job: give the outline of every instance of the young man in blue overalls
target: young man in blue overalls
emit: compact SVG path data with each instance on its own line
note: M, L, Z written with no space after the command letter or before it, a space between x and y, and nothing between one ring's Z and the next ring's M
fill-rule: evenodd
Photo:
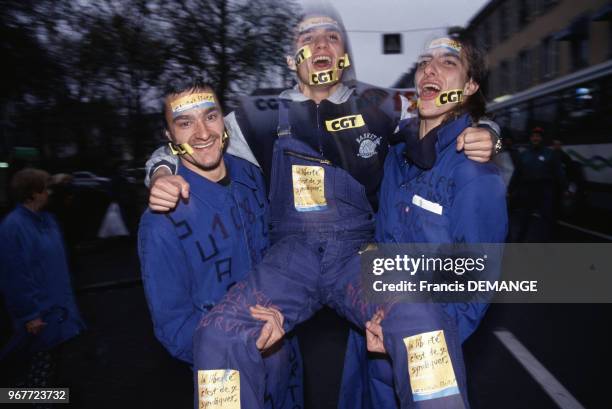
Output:
M507 231L506 189L497 166L492 163L478 163L469 160L455 150L453 145L457 137L470 124L484 115L486 103L480 85L484 79L486 70L482 52L468 39L461 35L437 38L428 43L420 56L415 77L415 83L419 96L418 110L421 117L418 133L404 132L406 123L399 124L403 142L392 147L385 161L385 174L380 191L381 206L377 215L376 238L377 243L431 243L435 245L450 243L463 243L471 249L485 247L489 256L490 269L480 275L479 279L497 274L495 264L500 246L491 246L487 243L504 243ZM380 358L367 361L369 384L369 404L364 407L393 409L397 407L393 389L393 375L388 360ZM456 302L441 303L450 320L455 323L460 341L464 342L477 328L489 305L485 302L477 302L475 296ZM380 341L382 316L377 315L367 326L368 349L384 353L384 347ZM357 343L363 340L350 340Z
M254 265L261 261L268 247L268 209L263 178L259 169L246 161L224 152L227 136L220 107L210 86L199 80L177 78L171 82L165 98L165 110L166 134L173 149L181 159L179 174L189 182L192 190L192 200L188 203L181 203L172 214L156 213L147 210L140 221L138 246L145 292L152 318L156 337L173 356L193 365L193 336L198 323L222 298L232 286L243 279ZM266 389L266 408L294 409L303 407L301 387L301 361L296 339L286 339L283 346L273 344L283 335L281 314L272 306L263 302L255 302L248 311L257 322L253 331L256 341L256 348L264 354Z

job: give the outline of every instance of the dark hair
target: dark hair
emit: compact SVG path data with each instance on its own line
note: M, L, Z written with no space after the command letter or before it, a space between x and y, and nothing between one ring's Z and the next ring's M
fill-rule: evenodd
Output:
M168 124L166 120L165 113L166 106L165 105L165 101L168 96L180 94L184 92L192 92L208 90L212 91L216 96L216 92L212 85L201 76L195 76L175 75L166 81L163 93L162 115L163 117L165 127L168 128Z
M487 77L488 72L483 50L476 42L473 37L469 36L465 30L458 30L449 34L450 38L460 43L467 63L467 72L468 78L477 83L479 87L476 93L464 99L464 102L451 112L451 117L455 117L467 112L475 122L485 115L486 109L486 100L483 89L484 83Z
M33 198L34 193L41 193L47 187L47 183L51 176L46 171L32 168L27 168L19 171L11 178L10 188L11 194L14 200L19 203L24 203Z
M210 90L214 90L213 86L201 76L193 76L175 75L166 81L164 89L164 98L170 95L176 95L187 91Z

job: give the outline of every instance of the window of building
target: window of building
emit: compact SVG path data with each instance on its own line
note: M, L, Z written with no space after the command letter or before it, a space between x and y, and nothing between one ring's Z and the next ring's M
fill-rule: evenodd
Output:
M553 39L553 37L548 37L543 39L540 45L539 64L539 77L542 82L553 78L557 75L558 59L558 42Z
M505 3L502 3L498 9L498 14L499 24L498 28L499 32L499 39L501 43L507 38L508 34L508 18L507 7Z
M485 96L489 101L495 98L500 95L497 85L498 81L497 77L498 73L498 68L491 68L488 75L487 82L488 83L487 90Z
M500 62L498 75L499 81L498 85L499 95L503 95L507 94L511 92L510 83L510 66L507 60Z
M560 1L558 0L532 0L530 1L534 13L539 15L543 14L547 12Z
M490 50L493 45L492 40L490 26L488 19L483 24L481 29L482 31L481 39L483 48L486 51Z
M582 18L573 23L571 28L572 32L569 39L571 44L572 68L575 70L586 67L588 65L589 49L589 20L585 18Z
M608 54L608 58L612 58L612 17L608 22L609 37L608 38L608 46L609 50Z
M509 130L510 135L514 140L516 142L525 142L528 138L528 128L529 122L528 122L530 115L529 111L529 107L527 103L519 104L512 107L509 112L509 122L507 127Z
M521 29L527 25L530 19L530 13L529 2L526 0L519 0L518 5L518 28Z
M517 65L517 85L518 91L523 90L527 88L531 85L531 69L530 54L529 50L523 50L518 54Z

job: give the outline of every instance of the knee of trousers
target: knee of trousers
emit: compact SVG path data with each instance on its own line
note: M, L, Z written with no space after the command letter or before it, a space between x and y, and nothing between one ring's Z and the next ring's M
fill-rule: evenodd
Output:
M194 334L194 364L197 369L209 369L232 368L236 369L237 364L245 360L249 360L261 361L261 356L255 345L255 339L251 337L246 333L236 333L229 331L221 326L212 324L199 327Z
M399 303L390 307L386 313L385 318L382 322L383 331L386 336L398 336L405 337L429 331L443 330L448 333L455 334L457 330L455 325L439 303Z

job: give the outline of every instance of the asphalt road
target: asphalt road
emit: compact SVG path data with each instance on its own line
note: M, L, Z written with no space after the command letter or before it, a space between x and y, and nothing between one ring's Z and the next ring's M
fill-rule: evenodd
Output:
M191 371L186 365L171 358L154 337L142 287L134 239L104 241L78 245L73 256L75 286L79 289L77 299L89 329L87 333L65 346L60 362L59 385L71 387L71 403L65 407L80 408L191 408L193 403ZM469 383L470 400L474 409L549 409L612 408L608 395L609 372L612 362L609 351L608 331L612 328L612 304L553 304L501 305L492 305L480 328L464 345ZM306 400L308 408L335 409L348 326L330 310L325 309L298 329L305 364ZM571 228L561 227L557 233L558 241L603 241ZM516 342L525 349L517 351Z

